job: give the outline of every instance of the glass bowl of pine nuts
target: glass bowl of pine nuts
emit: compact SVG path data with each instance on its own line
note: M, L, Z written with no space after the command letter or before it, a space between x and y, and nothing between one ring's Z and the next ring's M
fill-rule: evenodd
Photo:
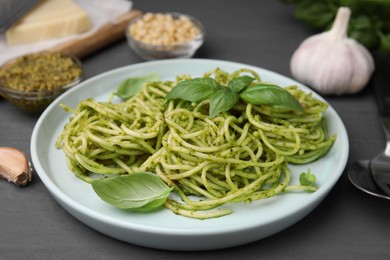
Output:
M147 60L181 58L191 58L202 44L203 44L205 35L203 26L198 20L193 17L179 13L173 12L168 13L146 13L140 17L131 21L126 29L126 35L129 45L142 59Z

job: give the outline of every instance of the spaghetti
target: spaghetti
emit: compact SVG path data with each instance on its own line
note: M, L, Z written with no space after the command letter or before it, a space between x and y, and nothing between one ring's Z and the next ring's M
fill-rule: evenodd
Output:
M98 102L92 99L81 101L76 109L61 105L73 114L57 141L56 146L63 149L67 159L68 167L81 179L90 183L94 178L109 175L130 174L134 172L146 171L155 172L165 183L174 188L180 199L168 198L164 205L177 214L200 219L222 216L231 213L230 209L209 210L227 203L240 202L249 202L270 197L291 190L316 191L314 186L289 186L290 178L288 163L302 164L311 162L325 155L334 143L336 136L329 137L323 115L328 105L295 86L285 88L300 102L304 109L303 114L276 110L268 106L251 105L241 101L230 110L212 118L208 116L208 100L196 103L180 100L165 100L166 95L178 82L191 78L187 76L179 76L175 81L157 82L150 82L144 85L141 92L122 103ZM250 74L260 83L260 76L252 70L242 69L229 74L219 69L204 73L204 77L213 77L222 85L243 74Z

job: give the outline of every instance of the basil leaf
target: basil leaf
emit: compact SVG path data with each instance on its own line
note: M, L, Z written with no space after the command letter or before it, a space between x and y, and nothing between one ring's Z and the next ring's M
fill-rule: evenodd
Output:
M179 82L166 96L166 99L180 99L189 101L194 102L199 102L208 99L214 92L222 87L215 79L211 78L195 78L193 79Z
M103 179L97 179L92 182L92 187L98 196L104 201L116 207L123 209L130 209L138 211L149 211L162 205L165 201L173 189L169 187L155 174L147 172L141 172L139 173L135 173L128 175L124 175Z
M306 174L306 172L302 172L299 177L299 180L301 185L310 186L314 186L315 188L316 177L313 173L312 175L309 168Z
M330 7L327 3L303 1L303 2L297 4L294 15L300 20L305 23L316 28L323 28L331 23L335 16L335 10Z
M380 36L380 50L387 52L389 52L390 54L390 33L385 35L386 34L381 33L379 34Z
M221 112L224 112L229 110L235 105L239 98L239 94L234 92L231 90L227 88L223 88L216 91L210 96L210 110L209 114L211 118L217 115Z
M228 88L237 93L241 92L244 88L250 85L255 79L255 78L248 76L241 76L236 78L235 78L228 83Z
M285 89L275 85L262 83L254 86L249 87L244 90L240 95L241 98L248 103L255 105L268 105L273 107L277 109L285 110L289 110L301 112L303 111L303 108L296 98L292 95Z
M368 16L364 14L359 14L359 15L352 17L351 17L348 30L349 34L348 35L352 38L353 38L362 44L366 47L372 49L377 47L379 42L379 37L376 30L375 31L375 26Z
M138 77L128 78L121 82L119 85L115 94L121 98L123 99L127 99L135 95L139 92L140 92L144 84L151 81L155 81L159 80L159 76L155 73L152 73L148 75L143 77Z

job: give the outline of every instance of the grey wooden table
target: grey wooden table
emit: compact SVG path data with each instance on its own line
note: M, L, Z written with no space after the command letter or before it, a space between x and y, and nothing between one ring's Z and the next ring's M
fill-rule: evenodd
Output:
M345 171L335 187L320 205L309 215L294 225L272 236L246 245L228 249L205 252L175 252L146 248L122 242L97 232L80 222L69 214L54 200L36 174L31 185L21 188L0 180L0 259L189 259L373 259L390 259L390 202L367 195L351 186ZM138 10L155 12L176 11L193 15L202 21L206 29L206 41L195 57L235 61L265 68L289 76L289 59L299 43L315 32L303 25L292 16L293 8L271 0L262 1L254 0L235 1L231 0L188 1L170 0L135 0L134 5ZM370 85L363 92L352 96L334 97L324 97L341 117L348 131L350 146L349 162L373 157L384 148L384 137L378 121L378 111ZM30 156L30 139L37 117L24 114L4 100L0 98L0 146L10 146L18 148ZM143 62L128 47L124 40L84 59L87 78L118 67Z

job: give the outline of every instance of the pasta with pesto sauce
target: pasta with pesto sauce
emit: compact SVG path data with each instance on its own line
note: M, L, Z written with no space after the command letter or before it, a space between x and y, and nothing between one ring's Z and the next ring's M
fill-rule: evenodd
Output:
M56 143L56 148L62 148L66 156L68 167L79 178L89 183L95 178L145 171L154 172L168 185L174 188L179 198L168 197L164 205L176 214L201 219L223 216L232 212L218 207L228 203L256 201L290 191L316 191L314 186L290 185L291 174L287 164L305 164L316 160L326 154L334 143L336 136L329 136L323 113L329 105L294 86L284 88L298 100L304 109L303 113L277 110L269 106L254 105L239 101L233 108L214 117L208 116L209 100L196 103L182 100L164 100L167 94L178 82L192 78L183 74L172 81L158 81L146 83L138 94L121 103L98 102L93 99L82 100L75 109L62 105L65 109L73 114L64 128ZM234 78L244 74L249 74L261 83L261 77L253 70L243 69L231 73L218 69L205 73L203 77L213 77L218 83L225 85Z

